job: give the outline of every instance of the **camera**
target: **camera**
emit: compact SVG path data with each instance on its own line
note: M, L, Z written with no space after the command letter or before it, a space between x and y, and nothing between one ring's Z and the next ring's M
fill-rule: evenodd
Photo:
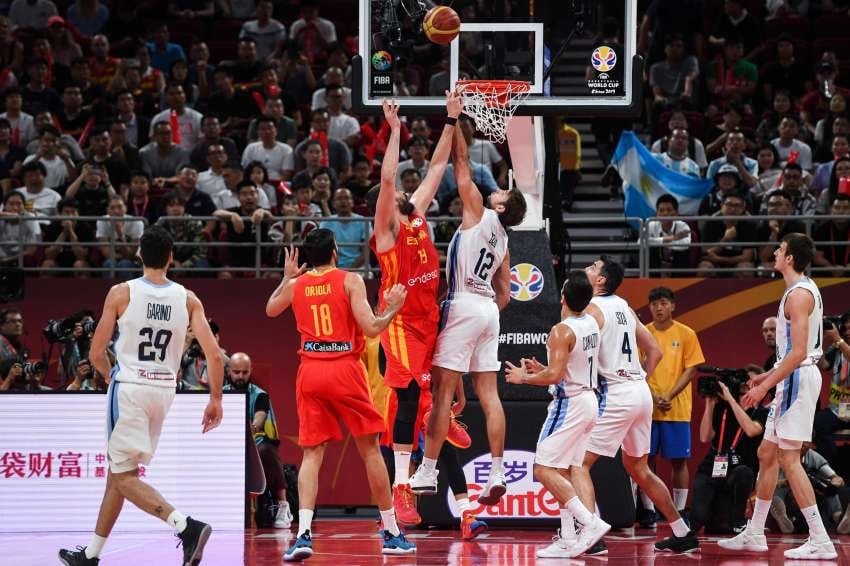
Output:
M46 372L47 367L46 363L42 361L36 362L26 362L22 363L22 369L23 375L29 377L38 374Z
M749 381L749 376L746 370L742 369L726 368L720 368L704 365L697 366L697 370L706 375L700 376L697 383L697 390L698 394L704 397L714 396L719 397L721 393L719 385L722 382L729 390L731 395L737 399L740 395L741 387Z
M72 340L74 328L78 322L82 325L83 336L94 332L97 322L91 319L92 315L91 311L79 311L64 319L50 319L42 332L49 343L68 342Z
M824 316L823 319L823 330L826 331L833 329L835 329L841 332L842 326L841 322L842 316Z

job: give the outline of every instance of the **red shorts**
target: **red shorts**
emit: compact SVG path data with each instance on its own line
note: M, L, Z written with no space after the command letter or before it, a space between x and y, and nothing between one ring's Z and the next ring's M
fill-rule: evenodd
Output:
M410 383L415 378L421 384L430 380L431 363L437 336L437 317L425 317L409 318L398 315L380 336L381 344L385 354L387 362L384 378L385 385L394 388L406 388Z
M414 424L413 447L415 451L418 447L419 435L423 428L424 414L432 407L432 397L430 389L430 381L419 381L420 389L420 394L416 418ZM393 441L393 432L398 406L397 395L395 389L391 389L388 395L387 400L385 428L381 437L381 446L392 447Z
M339 419L344 421L353 436L383 433L384 421L372 402L367 380L367 371L359 358L339 358L331 360L315 360L302 358L297 372L296 399L299 422L299 446L314 446L333 440L340 440L342 436Z

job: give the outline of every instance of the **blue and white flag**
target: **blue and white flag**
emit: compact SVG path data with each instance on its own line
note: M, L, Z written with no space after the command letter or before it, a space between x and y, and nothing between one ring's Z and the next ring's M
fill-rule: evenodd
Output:
M645 218L655 216L656 201L662 194L671 194L679 201L679 215L697 215L702 199L711 191L712 181L681 174L666 168L638 139L633 131L623 131L611 162L623 180L623 189L625 197L625 216L630 217L638 217Z

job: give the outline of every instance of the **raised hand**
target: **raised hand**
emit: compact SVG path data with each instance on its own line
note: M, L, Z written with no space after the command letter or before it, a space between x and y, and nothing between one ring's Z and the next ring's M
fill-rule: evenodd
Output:
M506 360L505 378L508 383L517 384L521 384L525 383L526 371L524 367L520 367L514 365L510 362ZM521 366L524 364L521 361Z
M284 267L284 277L290 279L296 278L305 272L307 267L306 263L299 266L298 259L299 261L299 249L291 245L284 250L285 254Z
M446 101L447 115L452 118L458 118L463 109L463 99L459 93L446 90L445 92L447 100Z
M384 99L382 104L385 118L388 124L393 130L400 129L400 120L398 116L399 106L395 99Z

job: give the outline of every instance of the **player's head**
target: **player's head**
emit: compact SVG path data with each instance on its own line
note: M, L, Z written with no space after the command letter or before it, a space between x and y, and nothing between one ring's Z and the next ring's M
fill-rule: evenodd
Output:
M173 239L171 234L163 227L154 225L146 229L141 237L139 247L139 254L145 267L152 269L166 269L172 260Z
M650 292L648 297L650 310L654 321L657 324L665 323L672 318L672 314L675 308L675 299L674 292L670 288L661 286L653 288Z
M775 260L774 268L777 272L783 273L790 269L797 273L801 273L805 271L811 263L815 253L815 249L812 239L807 235L800 233L789 233L781 239L779 248L774 253Z
M571 270L561 289L562 298L562 304L565 304L572 312L579 313L583 311L589 304L593 296L593 287L585 271L581 270Z
M330 265L335 265L337 257L337 249L334 232L328 229L322 228L317 228L310 231L306 237L302 248L306 259L310 266L315 267Z
M523 221L527 210L527 206L526 201L522 192L515 189L513 190L498 190L492 193L487 198L488 207L498 213L499 219L504 228L509 228L518 225Z
M624 270L621 264L618 263L608 256L602 255L600 258L586 268L585 272L593 285L595 294L604 295L613 295L619 287L624 277Z
M410 196L406 193L402 191L396 191L396 199L397 211L405 217L410 215L415 211L415 207L410 200ZM366 205L372 216L376 215L377 203L380 191L380 184L376 184L368 191L365 197Z

